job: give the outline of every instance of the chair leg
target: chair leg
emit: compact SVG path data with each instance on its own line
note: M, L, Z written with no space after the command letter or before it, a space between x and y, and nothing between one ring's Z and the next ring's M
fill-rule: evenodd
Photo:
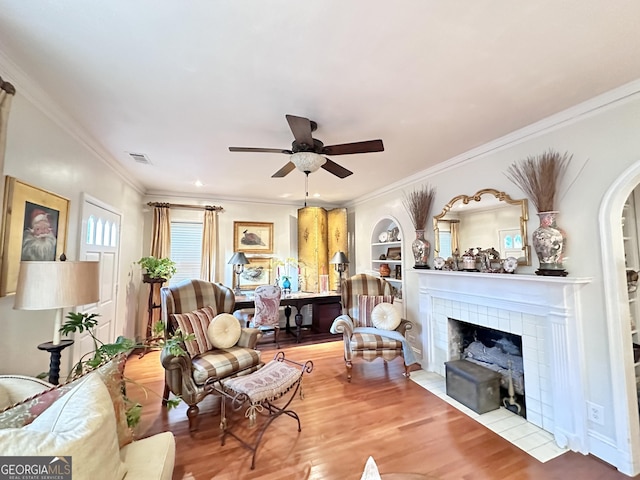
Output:
M404 365L405 371L404 376L408 379L410 376L410 367L403 363Z
M163 396L162 401L162 405L165 406L167 405L167 402L169 398L170 392L169 386L168 385L165 380Z
M280 327L279 326L275 326L277 327L274 327L274 343L276 344L276 348L279 349L280 349L279 342L278 338L279 338Z
M189 431L192 432L198 429L198 419L199 407L196 405L190 405L187 411L187 415L189 423Z
M346 361L347 379L349 383L351 382L352 374L352 362L350 361Z

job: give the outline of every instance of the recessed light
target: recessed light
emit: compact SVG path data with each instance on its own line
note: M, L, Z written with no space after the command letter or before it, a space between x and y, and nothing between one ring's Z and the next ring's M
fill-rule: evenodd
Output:
M204 185L200 180L196 180L194 183L196 187L202 187Z
M317 198L321 197L321 194L320 193L317 193L313 194L314 199L315 198Z

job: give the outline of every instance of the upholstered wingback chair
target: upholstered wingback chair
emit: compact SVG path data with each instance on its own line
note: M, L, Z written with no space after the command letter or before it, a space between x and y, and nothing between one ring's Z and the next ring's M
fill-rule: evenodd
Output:
M382 357L385 361L404 356L404 350L407 346L404 336L406 331L412 328L412 324L408 320L400 319L399 325L393 330L387 330L373 326L370 316L375 306L379 303L393 303L392 286L384 279L365 274L357 274L343 281L342 288L342 301L343 313L334 320L330 330L333 334L342 333L344 343L344 356L348 382L352 379L352 359L358 356L369 362ZM409 376L410 369L405 361L405 377Z
M255 313L253 317L250 321L250 326L260 329L261 332L274 331L274 341L276 348L280 349L278 339L280 328L280 308L281 288L273 285L263 285L256 288L254 294Z
M164 398L168 398L169 392L181 397L189 406L187 413L190 431L197 429L198 403L212 391L213 382L224 378L251 373L261 367L260 353L255 347L260 334L259 329L249 328L242 328L237 319L231 315L235 305L235 295L231 289L219 283L212 283L200 280L186 280L174 286L161 288L161 317L165 326L165 338L170 338L179 327L184 335L193 333L196 339L185 343L184 349L188 352L188 356L174 356L166 346L161 353L161 361L165 371L165 387Z

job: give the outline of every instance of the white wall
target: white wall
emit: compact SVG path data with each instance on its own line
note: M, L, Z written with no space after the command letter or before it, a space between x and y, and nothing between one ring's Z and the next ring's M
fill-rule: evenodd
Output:
M71 131L59 125L21 93L21 84L11 79L17 90L10 113L5 161L3 174L15 177L27 183L55 193L70 200L70 206L66 254L70 260L77 260L79 251L81 193L85 192L105 203L109 204L122 213L122 226L119 289L117 300L117 319L122 333L130 333L137 317L138 283L132 275L132 263L141 256L142 218L142 197L140 192L125 181L100 159L97 154ZM37 345L52 340L54 315L53 311L13 311L13 296L0 298L0 314L2 329L0 337L0 373L11 373L33 375L49 371L49 353L37 350ZM61 378L69 371L72 346L62 353Z
M471 195L482 188L494 188L518 199L525 195L502 174L511 163L531 155L537 155L550 148L573 155L558 205L558 225L568 233L567 259L564 265L571 276L593 278L582 292L582 309L583 323L589 327L585 334L589 377L586 395L589 400L604 407L604 425L589 424L593 443L602 442L603 446L593 445L596 450L615 445L614 404L610 378L613 367L609 361L608 330L604 301L602 262L598 213L604 194L617 177L629 166L640 161L640 93L640 85L636 85L635 93L608 105L607 98L599 100L605 107L582 114L576 109L530 127L521 132L483 147L487 153L476 151L468 153L468 158L475 157L472 164L463 165L465 156L456 159L461 165L422 176L416 184L431 183L437 190L431 215L439 213L442 207L454 197L461 194ZM381 215L391 215L399 219L405 232L413 232L413 227L402 205L400 192L391 192L358 203L350 210L356 217L359 225L374 225ZM417 300L417 275L412 273L412 258L405 256L405 298L408 318L419 324ZM355 237L356 263L358 271L366 269L369 262L369 236L366 230L358 230ZM530 201L529 242L531 233L538 225L538 217ZM519 267L518 274L532 274L539 265L533 252L532 267ZM405 234L405 251L410 251L411 236ZM473 168L474 176L462 174L469 168ZM611 463L615 463L616 458L604 458ZM433 242L433 232L430 231L429 241ZM414 185L407 185L405 190L409 191ZM558 125L561 118L569 118ZM587 408L584 404L574 408Z

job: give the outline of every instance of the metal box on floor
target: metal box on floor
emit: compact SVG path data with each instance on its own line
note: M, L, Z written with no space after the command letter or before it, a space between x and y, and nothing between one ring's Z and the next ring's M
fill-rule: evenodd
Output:
M453 361L445 362L446 380L446 394L479 414L485 413L499 408L500 404L500 374L480 365L464 360L457 360Z

